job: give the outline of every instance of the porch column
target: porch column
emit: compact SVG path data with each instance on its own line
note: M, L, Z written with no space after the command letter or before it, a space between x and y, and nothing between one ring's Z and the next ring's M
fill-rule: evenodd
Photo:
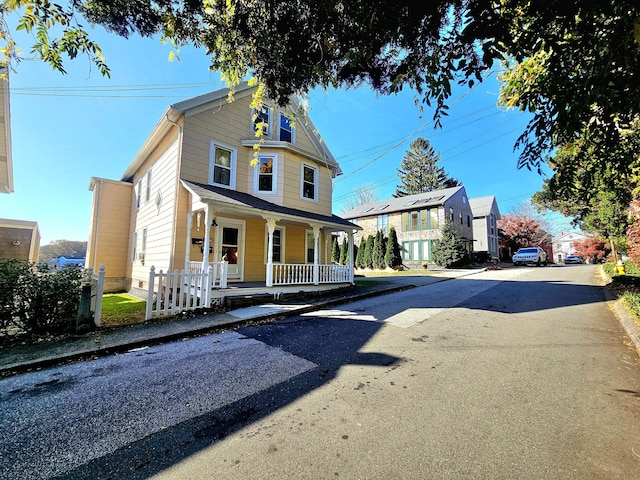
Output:
M205 219L204 224L205 234L203 244L203 250L202 271L203 273L207 271L207 269L209 262L210 237L211 223L212 216L211 214L209 205L205 205Z
M352 229L347 232L348 236L349 268L349 280L351 284L354 284L354 235Z
M313 275L313 279L314 285L319 285L319 244L320 230L320 226L314 224L313 228L314 240L314 258Z
M189 271L190 254L191 246L191 234L193 219L193 212L189 212L187 216L187 227L186 236L185 257L185 261L184 270Z
M266 287L273 287L273 236L275 229L277 219L273 217L265 217L268 233L267 261L266 270Z

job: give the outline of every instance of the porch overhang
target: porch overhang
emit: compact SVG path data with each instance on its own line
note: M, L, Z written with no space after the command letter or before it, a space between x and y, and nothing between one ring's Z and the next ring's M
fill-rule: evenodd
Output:
M316 225L326 231L341 231L352 232L363 228L335 215L328 216L281 206L242 192L185 180L181 180L181 184L192 196L192 203L198 203L210 205L217 214L226 214L236 216L240 214L249 218L271 218L276 217L280 220L295 224L308 225Z

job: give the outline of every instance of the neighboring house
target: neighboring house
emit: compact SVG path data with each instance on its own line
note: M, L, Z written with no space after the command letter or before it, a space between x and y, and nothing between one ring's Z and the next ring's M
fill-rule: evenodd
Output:
M561 233L560 236L553 239L553 250L555 253L555 261L559 262L563 262L566 257L575 253L576 251L574 246L574 242L579 241L583 241L589 237L587 235L577 232L571 232L566 234Z
M0 78L0 193L11 193L14 191L12 158L11 139L10 95L9 94L9 81L6 69L0 69L0 76L6 75L6 78Z
M105 289L111 291L148 288L150 269L169 271L186 269L196 272L214 261L221 265L225 260L228 281L238 283L258 282L265 287L303 283L317 285L332 282L323 276L323 266L331 263L332 234L347 233L353 245L353 232L359 227L332 214L332 179L343 172L308 117L300 114L297 101L287 110L267 103L253 116L250 106L254 89L245 84L236 89L233 102L229 103L225 89L177 103L168 108L119 180L92 178L89 187L93 194L86 267L96 270L104 263L106 272ZM256 127L263 129L264 137L257 159L257 165L253 166ZM288 115L297 112L294 124ZM353 282L353 268L350 272L349 282Z
M501 217L499 209L496 200L494 196L487 196L483 197L468 199L473 215L473 252L477 254L483 252L492 258L497 260L499 257L499 237L498 233L497 222Z
M38 261L40 242L40 234L37 222L18 220L0 219L0 259L15 259L34 263Z
M57 269L63 268L69 265L76 265L84 268L85 262L85 257L60 256L53 259L50 263L50 268Z
M358 244L369 236L381 231L386 235L391 227L395 228L398 240L401 247L404 264L418 266L432 261L432 251L433 241L441 238L441 229L446 219L450 220L459 237L465 242L468 252L472 251L473 236L472 213L464 186L450 188L364 204L344 213L343 218L354 221L362 230L356 234L355 242Z

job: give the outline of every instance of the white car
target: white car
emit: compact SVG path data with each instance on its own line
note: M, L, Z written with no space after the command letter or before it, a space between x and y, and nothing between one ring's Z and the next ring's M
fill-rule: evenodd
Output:
M529 264L534 263L539 266L547 264L547 254L539 247L527 247L525 248L521 248L513 255L512 260L514 265Z

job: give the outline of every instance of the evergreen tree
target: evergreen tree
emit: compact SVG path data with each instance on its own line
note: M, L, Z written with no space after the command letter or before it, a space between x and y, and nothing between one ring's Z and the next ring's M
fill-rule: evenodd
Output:
M331 258L333 263L339 263L340 257L340 251L337 237L333 237L333 242L331 254Z
M385 254L385 263L387 267L394 268L402 265L402 261L400 247L397 239L397 235L394 227L391 227L388 238L387 242L387 246Z
M467 252L463 243L459 238L450 221L448 219L443 226L441 232L441 239L433 242L433 258L435 263L441 267L450 268L464 264L467 259Z
M365 268L373 268L372 255L373 249L374 239L373 235L368 235L365 247L365 251L363 255L363 262Z
M348 249L346 237L345 239L344 237L340 248L339 264L342 265L346 265Z
M355 259L355 267L358 268L365 268L364 257L366 243L366 239L362 238L359 245Z
M408 195L418 194L461 185L459 181L447 175L443 167L439 167L440 154L435 152L428 139L418 138L411 143L409 149L405 154L401 162L400 169L397 169L398 176L401 182L393 196L397 198Z

